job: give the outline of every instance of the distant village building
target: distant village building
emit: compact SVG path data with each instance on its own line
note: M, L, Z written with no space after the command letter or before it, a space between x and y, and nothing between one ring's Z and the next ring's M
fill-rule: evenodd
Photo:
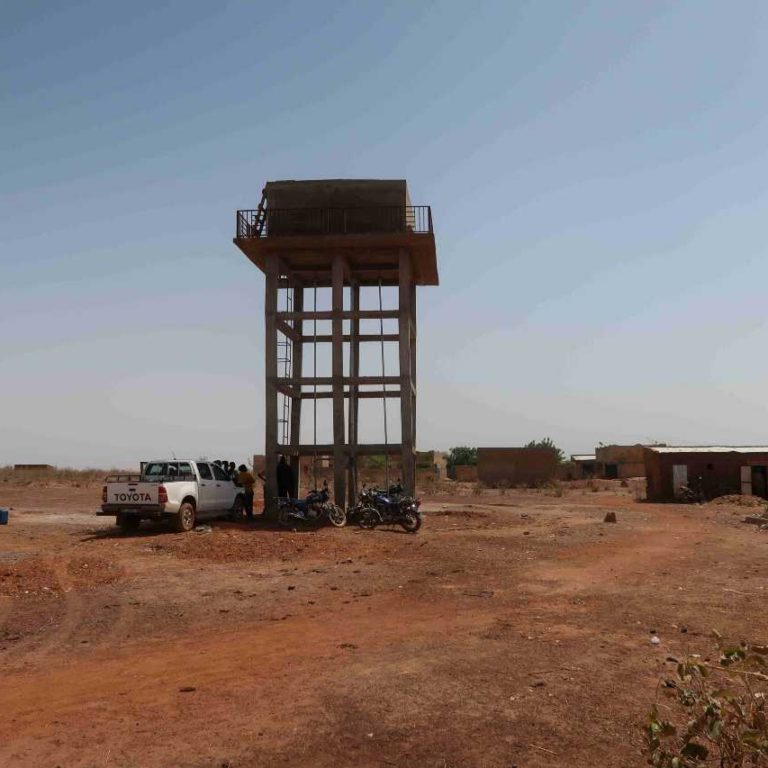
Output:
M446 454L438 451L431 450L429 451L416 451L416 463L417 475L421 474L425 476L429 472L433 473L435 478L446 478Z
M45 471L55 469L54 465L46 464L13 464L14 471Z
M538 485L554 478L558 474L559 463L557 453L551 449L545 448L512 447L506 448L480 447L477 454L477 476L479 481L489 485Z
M572 466L569 470L570 476L566 479L582 479L595 478L597 471L596 454L574 454L570 458Z
M451 474L453 479L459 482L476 482L478 479L478 467L475 465L457 465L452 466Z
M768 446L648 446L643 450L647 483L647 499L654 501L670 501L680 497L682 488L687 487L700 492L708 499L728 494L750 494L768 498Z
M595 453L595 465L597 476L606 479L625 479L645 476L644 446L640 444L633 445L609 445L596 448Z

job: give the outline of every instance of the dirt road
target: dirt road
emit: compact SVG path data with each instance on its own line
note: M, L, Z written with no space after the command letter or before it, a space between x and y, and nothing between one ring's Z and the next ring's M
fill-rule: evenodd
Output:
M0 766L240 767L249 766L433 766L437 767L642 766L640 727L669 655L713 648L707 636L712 627L733 638L767 639L768 622L763 611L766 536L739 522L745 511L737 507L654 505L636 502L626 491L592 493L578 488L558 497L534 490L426 499L425 525L417 536L390 530L327 529L299 534L220 523L209 533L175 534L151 527L127 538L94 514L101 487L20 487L0 485L0 504L14 507L0 536ZM601 522L607 510L617 511L617 525ZM660 647L649 644L652 629L662 638Z

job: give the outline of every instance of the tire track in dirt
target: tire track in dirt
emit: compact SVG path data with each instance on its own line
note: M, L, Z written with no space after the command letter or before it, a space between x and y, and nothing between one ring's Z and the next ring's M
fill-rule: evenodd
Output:
M61 651L61 647L69 642L77 632L81 624L84 614L84 603L81 596L67 573L66 565L68 561L57 559L51 563L64 606L63 615L60 621L35 650L27 657L27 661L39 662Z
M230 698L261 699L269 688L279 690L297 667L312 670L304 683L308 697L319 682L336 674L345 657L338 651L345 643L370 653L400 640L407 625L409 642L477 628L493 622L493 609L464 613L409 600L402 595L387 594L345 613L345 623L342 631L332 621L297 618L284 621L241 624L223 633L219 629L174 639L134 641L128 646L94 653L87 658L30 672L8 674L0 691L0 711L14 712L14 723L0 723L0 743L12 744L21 740L46 739L52 721L75 722L97 702L103 709L100 719L118 717L129 711L142 711L145 716L177 707L180 689L190 685L206 696L214 696L225 687ZM198 710L199 726L213 713L202 708ZM185 728L198 727L193 723L186 723ZM391 617L382 623L381 616Z

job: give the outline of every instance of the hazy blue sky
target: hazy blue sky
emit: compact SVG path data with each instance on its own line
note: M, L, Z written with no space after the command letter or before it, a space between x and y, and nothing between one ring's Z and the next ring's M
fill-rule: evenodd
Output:
M599 441L768 442L768 246L768 107L766 101L768 7L759 2L333 2L44 2L5 0L0 11L0 462L47 461L62 465L134 466L142 456L176 454L245 457L263 447L263 277L231 243L236 208L255 207L266 179L341 177L408 178L413 202L433 205L442 285L419 292L419 446L514 445L549 434L568 451L590 450ZM367 436L380 440L381 416L371 412Z

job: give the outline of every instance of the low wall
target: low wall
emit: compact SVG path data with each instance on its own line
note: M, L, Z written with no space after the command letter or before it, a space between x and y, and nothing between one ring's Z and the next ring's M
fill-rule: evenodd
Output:
M511 485L537 485L548 481L558 476L559 470L559 462L554 451L544 448L478 448L478 460L477 471L479 480L488 485L506 484Z
M474 465L454 465L452 471L453 479L459 482L476 482L478 479L478 467Z

